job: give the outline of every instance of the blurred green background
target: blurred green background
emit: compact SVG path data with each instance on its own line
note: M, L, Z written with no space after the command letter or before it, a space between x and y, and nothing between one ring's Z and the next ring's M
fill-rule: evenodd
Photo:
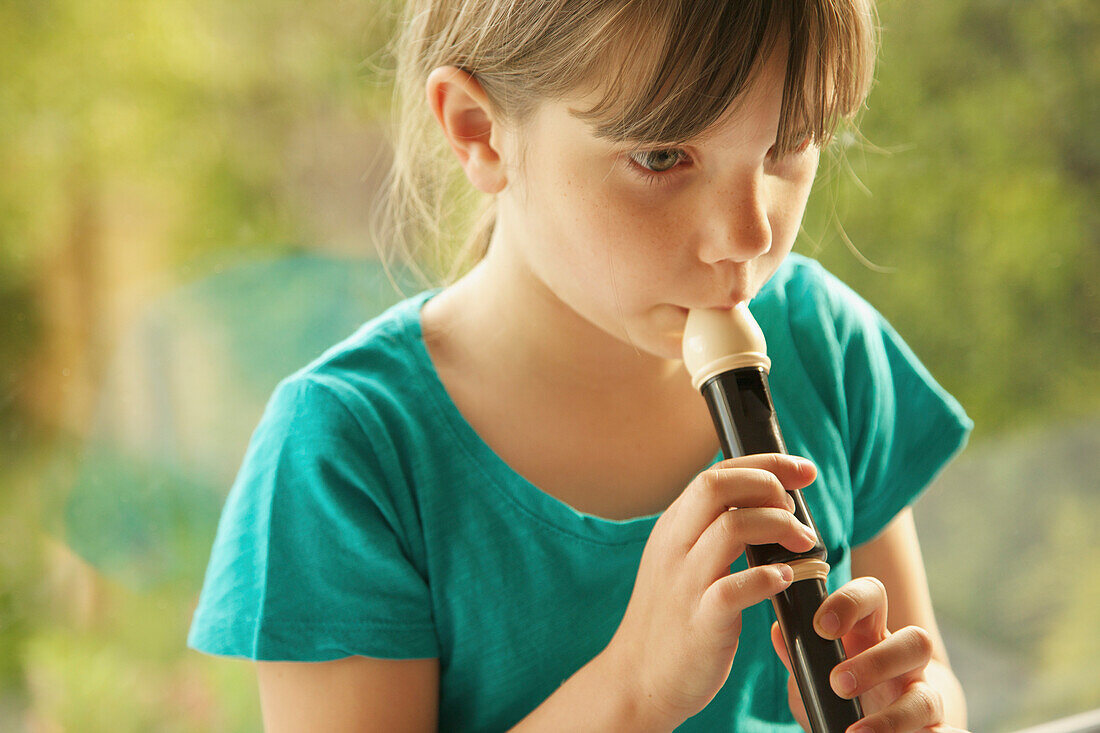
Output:
M248 662L205 658L183 646L222 501L274 383L398 298L374 258L370 213L387 163L388 59L380 50L392 31L397 2L289 2L6 0L0 6L0 609L0 731L259 730L255 681ZM1090 0L1004 2L961 0L910 3L882 2L883 49L860 140L845 135L824 162L797 249L817 257L882 310L977 422L971 446L918 503L917 516L934 599L952 659L968 693L974 731L1007 731L1100 707L1100 541L1095 526L1100 507L1100 26L1100 5Z

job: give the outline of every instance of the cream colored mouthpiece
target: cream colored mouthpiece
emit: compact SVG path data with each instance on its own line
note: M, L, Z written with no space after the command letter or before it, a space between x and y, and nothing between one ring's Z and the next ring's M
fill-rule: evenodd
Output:
M749 367L762 367L765 372L769 372L771 363L766 353L766 344L762 331L744 302L729 310L699 309L689 310L683 336L682 347L684 365L692 379L693 387L698 390L712 377L733 369Z

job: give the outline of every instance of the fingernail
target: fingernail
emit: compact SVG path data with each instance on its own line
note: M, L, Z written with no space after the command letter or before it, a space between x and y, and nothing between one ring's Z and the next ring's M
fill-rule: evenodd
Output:
M789 582L793 581L793 569L789 565L785 564L779 564L778 566L780 574L784 582Z
M871 728L861 725L855 728L849 729L848 733L874 733Z
M800 457L797 461L798 467L803 471L808 472L814 469L814 464L810 461Z
M835 674L833 686L839 695L850 696L854 691L856 687L856 681L853 674L847 671Z
M835 636L840 626L838 616L833 612L827 612L819 619L819 626L823 636L831 637Z

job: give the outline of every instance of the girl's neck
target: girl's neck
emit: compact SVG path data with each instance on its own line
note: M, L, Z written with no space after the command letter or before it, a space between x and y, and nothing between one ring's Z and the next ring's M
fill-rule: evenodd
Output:
M619 520L663 512L698 472L707 467L719 448L705 401L693 388L680 360L674 362L638 353L590 324L536 285L513 278L503 280L493 271L497 264L490 256L464 277L425 304L420 316L426 345L440 380L463 417L505 463L541 490L584 513Z

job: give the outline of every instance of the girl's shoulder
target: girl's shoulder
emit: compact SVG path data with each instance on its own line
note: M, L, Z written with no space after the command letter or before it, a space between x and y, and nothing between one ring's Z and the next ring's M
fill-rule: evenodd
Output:
M793 448L814 459L831 487L850 486L852 506L842 512L850 514L849 545L855 547L873 537L906 505L913 501L946 462L964 446L973 424L960 404L939 383L890 323L868 302L813 259L792 254L749 307L762 325L772 363L770 382L784 434Z
M270 397L257 430L313 452L327 446L337 453L373 454L381 465L397 463L404 435L411 430L420 430L435 398L430 392L430 381L425 373L427 356L419 336L419 308L434 291L424 291L394 304L364 323L348 336L325 350L312 361L281 380Z
M418 304L426 295L422 293L390 307L279 383L267 404L226 501L189 640L191 647L210 653L271 660L324 661L354 655L394 658L423 658L439 656L427 583L427 552L416 485L410 470L433 444L409 429L432 411L408 396L417 391L417 354L408 344L418 325Z
M397 302L364 323L347 337L327 349L313 360L284 379L279 386L310 384L343 402L356 402L368 399L376 403L394 399L406 400L419 390L425 355L420 345L420 308L437 290L426 290Z
M791 253L749 305L768 338L770 349L773 341L776 346L789 345L804 358L842 358L845 351L884 331L893 335L892 329L884 317L866 300L817 261L804 255Z
M941 386L908 343L875 307L817 262L802 255L791 254L750 305L764 333L772 366L772 385L784 394L814 395L801 401L816 404L822 413L843 429L855 432L894 431L884 421L903 415L939 416L939 430L950 424L951 433L967 433L972 425L958 401Z

